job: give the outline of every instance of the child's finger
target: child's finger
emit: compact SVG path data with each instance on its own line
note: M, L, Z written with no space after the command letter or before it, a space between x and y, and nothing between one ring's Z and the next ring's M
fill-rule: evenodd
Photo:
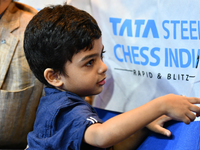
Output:
M191 118L185 117L181 120L186 124L190 124L191 120L189 119Z
M192 105L188 108L193 112L195 112L200 115L200 107L199 107L195 105Z
M196 117L196 115L194 113L190 112L189 112L186 114L187 116L190 120L190 121L194 121Z
M167 129L164 128L160 126L157 126L157 131L154 132L156 132L164 135L168 137L172 136L171 135L171 132Z
M195 104L200 104L200 98L192 97L191 96L188 100L190 103Z

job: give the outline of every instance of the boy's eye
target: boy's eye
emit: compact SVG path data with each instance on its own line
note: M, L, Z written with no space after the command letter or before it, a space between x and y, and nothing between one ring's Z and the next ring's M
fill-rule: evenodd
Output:
M103 53L107 52L106 51L102 51L101 55L101 59L103 59Z
M93 65L94 61L94 59L90 60L86 65L87 67L88 65L88 67Z

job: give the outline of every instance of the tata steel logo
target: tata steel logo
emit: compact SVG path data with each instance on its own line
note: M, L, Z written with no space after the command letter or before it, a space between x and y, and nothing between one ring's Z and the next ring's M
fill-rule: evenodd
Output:
M125 30L128 37L137 37L146 38L150 36L151 33L153 38L162 38L167 39L171 38L173 39L192 40L200 40L200 21L192 20L166 20L162 21L160 25L164 34L161 36L158 31L159 31L156 24L155 20L149 20L139 19L135 20L127 19L123 20L120 18L112 18L112 17L108 19L112 26L113 31L112 29L113 34L117 36L117 35L122 36L125 34Z
M137 65L148 66L146 65L152 66L156 66L160 65L163 67L187 68L198 68L199 63L200 49L196 48L191 48L191 49L180 47L182 48L172 48L168 45L167 47L162 47L154 46L156 47L144 46L139 46L130 44L130 45L125 44L121 43L116 43L113 48L114 55L117 61L124 63L128 63ZM175 41L177 39L186 41L190 40L200 40L200 21L190 20L192 21L182 20L166 20L162 21L161 27L163 35L159 34L159 31L157 26L155 20L133 20L127 19L123 20L120 18L109 18L109 23L112 28L112 34L115 36L124 36L132 38L146 38L150 37L154 39L170 39ZM161 59L163 60L161 65ZM198 45L193 45L196 46Z

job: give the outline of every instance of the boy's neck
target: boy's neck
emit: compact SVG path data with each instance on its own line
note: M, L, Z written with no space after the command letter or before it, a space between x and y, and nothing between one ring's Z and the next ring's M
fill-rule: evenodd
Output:
M62 91L66 91L60 88L56 87L56 89ZM83 97L79 97L82 98L84 100L85 100L85 96Z

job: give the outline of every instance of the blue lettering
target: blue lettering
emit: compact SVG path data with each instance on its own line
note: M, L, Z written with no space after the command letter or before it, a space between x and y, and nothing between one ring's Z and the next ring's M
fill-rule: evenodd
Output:
M190 21L190 36L192 40L196 40L198 38L195 36L193 36L192 32L197 30L195 29L197 28L193 28L192 25L192 24L196 24L196 21Z
M138 46L127 46L127 50L126 47L124 45L116 44L114 47L114 54L116 58L119 62L128 62L133 63L137 65L141 65L145 66L149 64L151 66L156 66L160 64L160 58L156 53L156 52L160 52L160 48L159 47L155 47L150 50L148 47L143 47L139 48ZM156 60L154 62L150 62L149 59L150 56ZM143 57L143 61L142 59ZM123 57L120 57L121 56ZM129 58L129 61L128 60Z
M188 36L184 36L183 33L184 31L188 31L188 29L183 27L183 25L189 23L186 21L181 21L181 39L189 39L189 37Z
M140 37L140 33L141 25L144 25L145 21L146 20L135 20L136 30L135 37Z
M142 37L147 38L150 30L151 30L154 38L159 38L159 37L156 25L154 20L148 20L148 21L144 30L143 35Z
M113 33L115 35L117 35L117 24L120 23L121 23L121 19L119 18L111 18L108 20L112 23Z
M169 31L165 26L166 23L169 24L169 22L170 21L167 20L163 21L162 25L163 29L167 32L167 35L163 37L166 39L168 39L170 35L170 32Z
M115 57L116 57L118 61L123 62L123 59L118 57L117 53L117 49L122 47L120 46L122 45L118 44L114 46L114 51Z
M145 60L143 63L141 60L141 65L145 66L146 65L148 64L149 60L148 56L144 54L144 51L148 51L150 49L147 47L142 47L140 50L140 54Z
M174 39L176 39L176 25L180 23L181 22L177 20L176 22L176 20L172 20L171 22L174 26L173 25L174 32L173 33L174 37L173 35Z
M195 51L194 49L191 49L191 53L188 49L180 48L182 49L176 49L175 47L174 51L170 48L165 48L165 67L173 67L173 64L175 64L175 67L186 68L190 66L190 64L192 68L196 68L198 67L199 59L198 61L200 54L200 50L199 48L196 56Z
M135 46L131 46L132 53L134 64L140 64L140 62L138 60L137 62L135 58L139 56L136 52L135 54L135 50L137 50L138 52L139 48Z
M191 56L190 52L186 49L179 49L180 65L181 68L185 68L189 66L191 63ZM183 60L186 60L186 59L183 59L183 53L187 54L187 60L189 61L187 61L184 65Z
M169 48L169 57L170 63L170 67L172 67L172 60L177 68L178 66L179 68L178 60L178 56L176 47L175 49L175 56L173 53L171 48Z
M122 19L120 18L109 18L109 21L112 25L112 29L113 35L118 36L116 35L123 36L124 36L126 31L127 36L129 37L133 37L133 36L137 37L148 38L151 33L153 38L159 38L159 35L158 30L156 25L155 20L147 20L146 25L145 24L145 20L134 20L135 30L132 25L133 23L131 19L125 19L122 23ZM164 20L162 23L162 27L165 32L165 35L163 35L164 39L169 39L172 34L172 38L175 39L179 38L185 40L192 39L190 40L195 40L200 39L200 21L190 20L192 21L182 20L183 21L178 20L174 20L168 21L170 20ZM180 35L178 38L177 33L180 33ZM134 34L133 30L134 31L136 32ZM144 26L143 28L141 27ZM143 31L141 30L144 29ZM169 30L171 29L172 31Z
M132 21L128 19L126 19L123 23L120 29L119 35L122 36L123 36L124 30L127 29L127 36L132 37L133 36L132 33Z
M195 61L195 51L196 50L192 49L192 58L193 62L192 63L192 67L195 68L195 64L196 66Z
M153 58L155 58L156 62L152 63L154 62L150 62L150 66L155 66L159 65L160 61L160 57L154 53L156 52L154 51L160 51L160 48L156 47L154 47L151 51L150 53Z
M124 45L122 45L123 55L124 53L124 59L126 63L127 61L126 56L128 56L131 63L132 63L131 55L130 51L130 47L128 46L127 45L128 51L127 53L124 49Z
M165 48L165 67L168 67L168 48Z

